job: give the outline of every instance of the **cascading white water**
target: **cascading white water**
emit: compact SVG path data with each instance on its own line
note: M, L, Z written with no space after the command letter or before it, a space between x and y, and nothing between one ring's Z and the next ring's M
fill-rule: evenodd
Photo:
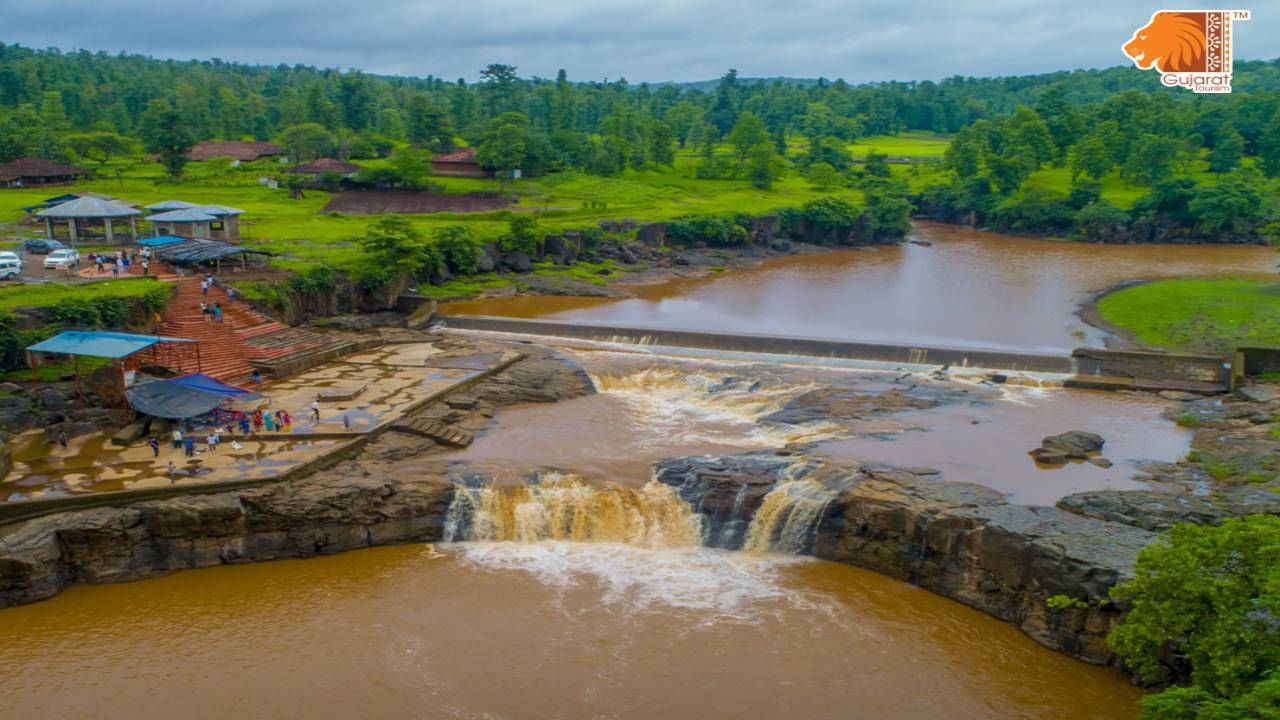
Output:
M835 493L810 478L784 481L778 485L765 497L761 506L752 518L743 549L748 552L756 553L771 552L793 554L808 552L817 526L825 509L834 499Z
M596 373L591 376L596 389L601 393L618 397L628 405L636 421L648 428L660 428L665 437L676 437L688 442L711 442L748 447L776 446L834 438L845 434L844 428L833 422L817 422L800 425L771 425L758 422L764 417L783 408L792 399L818 386L749 379L729 374L657 366L623 374ZM716 429L717 425L726 426L732 430Z

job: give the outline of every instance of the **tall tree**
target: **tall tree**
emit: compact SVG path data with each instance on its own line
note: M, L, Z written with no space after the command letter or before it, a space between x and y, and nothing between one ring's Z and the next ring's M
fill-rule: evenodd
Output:
M159 154L161 162L171 177L180 178L189 159L188 155L195 142L194 136L183 114L163 100L153 100L144 114L139 129L147 151Z
M1215 143L1209 155L1209 170L1221 175L1234 169L1238 166L1244 154L1245 146L1244 138L1231 123L1227 122L1218 131L1215 136Z

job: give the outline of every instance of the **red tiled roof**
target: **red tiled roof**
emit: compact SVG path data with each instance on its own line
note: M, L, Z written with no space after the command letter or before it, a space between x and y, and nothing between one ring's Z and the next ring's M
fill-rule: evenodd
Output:
M259 141L202 141L194 146L189 153L189 159L193 161L204 161L221 157L228 157L249 163L262 157L283 155L283 149L274 143Z
M285 172L295 173L316 174L330 173L349 174L359 172L362 168L354 164L331 158L322 158L309 163L289 168Z
M430 161L434 163L454 163L477 164L476 153L475 148L469 147L464 147L451 152L434 156Z
M38 157L25 157L0 165L0 177L49 177L87 175L87 171L78 167L61 163Z

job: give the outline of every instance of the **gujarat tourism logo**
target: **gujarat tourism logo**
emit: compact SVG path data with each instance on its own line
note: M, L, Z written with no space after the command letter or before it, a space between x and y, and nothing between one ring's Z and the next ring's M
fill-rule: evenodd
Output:
M1249 10L1203 10L1198 11L1158 11L1153 14L1148 24L1135 31L1132 38L1122 46L1123 52L1141 69L1155 68L1161 75L1162 84L1170 87L1183 86L1197 93L1231 93L1232 49L1232 25L1234 21L1249 21Z

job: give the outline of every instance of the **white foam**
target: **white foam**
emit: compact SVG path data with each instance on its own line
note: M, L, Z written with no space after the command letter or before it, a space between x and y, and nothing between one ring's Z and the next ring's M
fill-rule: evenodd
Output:
M702 548L651 549L613 543L581 543L552 541L533 543L460 543L449 546L467 563L484 569L527 572L545 585L562 592L598 586L602 603L629 613L687 611L698 615L703 622L730 621L753 622L764 616L799 609L833 617L838 605L831 599L817 593L786 587L782 568L816 561L811 558L750 554Z

